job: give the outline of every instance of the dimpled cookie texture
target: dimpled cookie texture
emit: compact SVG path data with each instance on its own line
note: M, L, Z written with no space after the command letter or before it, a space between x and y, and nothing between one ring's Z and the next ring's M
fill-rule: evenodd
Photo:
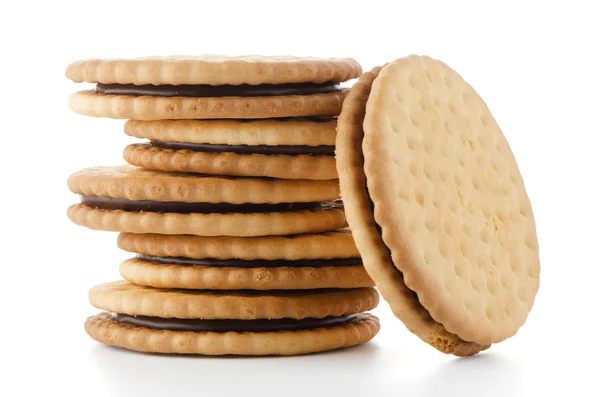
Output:
M378 67L363 74L351 90L338 121L338 132L336 140L336 158L339 175L341 192L349 224L352 229L352 234L369 275L377 285L380 293L390 306L395 316L403 322L409 330L426 342L442 352L459 356L473 355L491 346L465 341L450 333L440 324L432 319L429 313L419 302L414 292L409 289L404 282L402 273L397 270L393 263L389 249L385 246L375 221L371 201L367 191L362 144L364 136L363 125L367 103L372 85L382 68Z
M368 101L364 124L365 136L363 148L369 193L374 204L374 213L386 246L390 249L395 266L403 273L406 285L417 294L420 302L444 328L465 340L482 344L497 343L515 334L525 321L534 301L539 285L540 266L535 224L530 203L514 157L504 136L485 103L470 85L444 63L427 57L411 56L393 62L384 67L375 81Z

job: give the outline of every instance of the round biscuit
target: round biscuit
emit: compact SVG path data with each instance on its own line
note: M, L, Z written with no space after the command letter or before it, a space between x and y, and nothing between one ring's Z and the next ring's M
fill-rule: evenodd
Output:
M194 202L239 204L250 203L275 203L322 202L339 199L339 186L337 180L312 181L308 180L292 180L215 176L211 176L183 173L152 171L127 165L125 166L84 168L71 175L68 180L68 187L72 192L80 195L132 200L144 200L166 202Z
M316 234L302 234L287 236L239 237L210 237L186 235L172 235L121 233L118 238L118 247L129 252L146 255L164 257L181 257L197 259L212 258L216 259L267 260L297 260L355 258L360 256L350 232L346 229Z
M336 119L319 120L296 118L289 119L235 120L220 119L216 120L159 120L151 121L129 120L124 124L124 131L127 135L138 138L168 142L184 142L204 144L235 145L258 145L275 146L279 145L300 146L334 146L336 133Z
M446 330L465 340L484 345L499 342L515 334L524 323L532 306L539 286L540 266L535 224L531 206L516 161L503 134L484 101L462 77L444 63L427 57L411 56L390 63L382 69L373 84L366 108L363 148L368 189L374 205L375 220L380 227L384 243L390 249L394 265L403 273L405 284L417 294L419 301L436 321L442 324Z
M309 83L341 82L360 76L361 68L356 60L349 58L319 58L307 57L250 55L240 56L229 56L208 54L197 56L184 56L148 57L128 59L91 59L81 60L71 63L65 71L66 77L75 82L82 82L112 84L161 85L199 84L217 85Z
M88 318L85 324L85 330L93 339L101 343L142 352L180 354L227 355L297 355L324 351L353 346L369 341L378 333L380 326L378 318L366 313L356 315L354 319L348 323L334 327L295 331L263 332L182 332L150 329L117 323L110 314L104 312Z
M402 273L394 266L389 250L384 244L374 218L372 204L368 195L362 150L362 142L364 137L363 126L366 105L373 82L382 68L378 67L368 72L364 73L352 88L339 119L336 147L337 166L339 170L341 193L345 203L345 210L357 247L361 254L365 268L376 284L383 298L387 301L396 317L402 321L408 329L424 341L442 352L459 356L473 355L489 347L466 341L446 331L442 325L436 322L419 302L414 292L409 289L404 282Z
M123 153L123 157L127 163L149 170L175 172L198 173L210 175L244 176L249 177L263 177L296 180L337 180L337 174L334 157L325 155L289 155L267 154L241 154L230 152L211 153L186 150L177 150L154 147L148 144L133 144L126 147Z
M135 284L158 288L194 289L213 290L297 290L335 288L346 289L350 288L373 287L374 283L369 277L362 265L350 266L294 267L285 266L275 267L258 267L254 268L236 267L191 266L174 264L156 263L149 259L131 258L122 262L120 266L120 274L126 280Z
M346 227L347 224L343 208L338 208L283 212L257 213L212 213L208 214L198 213L185 214L171 213L141 212L130 212L118 210L108 210L96 209L80 204L69 206L67 213L70 220L75 224L95 230L136 233L151 233L172 235L227 236L247 237L281 235L292 235L304 233L319 233Z
M329 316L341 316L355 314L370 310L377 306L380 296L374 288L337 289L300 291L209 291L160 289L136 285L125 281L117 281L96 286L89 291L90 303L96 308L115 313L167 318L196 319L237 319L242 320L290 318L294 319L313 318L323 318Z
M116 95L103 94L90 90L80 91L72 94L69 99L69 107L76 113L88 116L118 119L152 120L175 119L258 119L292 117L306 117L310 116L325 117L337 116L341 109L343 101L347 93L346 89L330 93L303 95L292 95L261 97L172 97L146 96Z

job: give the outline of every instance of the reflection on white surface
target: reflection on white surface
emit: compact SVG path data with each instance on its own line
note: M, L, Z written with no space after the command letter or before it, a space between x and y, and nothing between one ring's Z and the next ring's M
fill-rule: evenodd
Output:
M499 396L510 396L521 395L522 372L518 362L503 355L491 352L487 352L473 357L452 360L441 365L429 375L418 381L414 387L415 391L419 391L418 395L427 396L458 395L466 396L480 396L484 395L488 397Z
M235 357L169 356L137 353L96 344L89 352L96 370L101 374L102 386L109 395L196 395L211 392L234 395L245 391L249 395L301 395L305 396L320 395L319 390L330 394L336 390L345 395L421 395L425 396L460 395L512 396L520 394L521 375L519 364L514 360L497 353L486 353L472 358L462 359L449 358L438 366L429 365L430 370L417 370L416 366L422 366L423 362L417 361L414 367L407 358L385 352L375 341L357 347L331 352L295 357Z
M157 395L163 392L169 395L176 392L178 396L197 395L199 390L206 392L246 391L250 393L262 390L279 394L284 390L289 391L288 395L305 394L309 390L317 387L329 390L336 383L343 382L345 387L351 384L360 387L359 379L376 366L374 361L378 355L378 347L376 343L369 343L357 347L330 352L294 357L238 357L234 356L220 357L141 354L111 347L98 345L89 350L95 366L101 374L110 395L136 395L142 393L149 395Z

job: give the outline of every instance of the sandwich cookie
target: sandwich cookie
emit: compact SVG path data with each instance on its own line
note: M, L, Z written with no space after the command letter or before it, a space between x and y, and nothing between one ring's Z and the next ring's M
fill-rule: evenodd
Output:
M339 120L339 134L337 140L337 162L340 178L340 183L343 197L347 200L346 207L348 221L353 230L353 236L369 274L377 284L379 292L389 304L395 315L406 325L409 330L428 343L442 352L462 356L472 355L489 347L465 341L445 330L441 324L437 323L420 303L415 293L405 285L402 273L394 266L388 249L383 242L373 215L373 207L368 194L363 166L362 142L364 137L363 126L366 105L373 81L380 72L381 66L363 74L351 90Z
M76 224L99 230L139 233L186 234L209 236L252 236L315 233L346 227L346 223L342 205L339 200L338 180L318 181L222 177L149 171L129 166L85 168L69 177L68 184L71 191L81 196L81 203L68 208L68 216Z
M540 269L535 225L530 204L515 160L505 138L483 100L459 75L443 63L427 57L410 56L364 74L352 89L339 120L336 153L342 195L355 242L368 272L397 317L416 335L443 352L462 356L474 354L515 334L527 317L538 289Z
M143 120L178 119L268 118L314 116L334 116L339 114L347 90L341 88L339 83L360 76L361 68L355 60L344 58L312 58L245 56L231 57L212 55L193 57L156 57L132 59L82 60L69 65L66 71L66 77L76 82L96 83L96 89L72 94L69 102L71 109L78 113L91 116Z
M148 139L148 143L129 145L124 152L124 158L130 164L152 170L188 172L223 175L269 177L288 179L311 179L316 180L337 179L334 154L336 127L336 120L329 118L288 118L265 120L168 120L146 121L129 120L125 125L125 134L139 138Z
M370 287L375 285L365 270L350 233L337 231L323 234L308 234L286 237L277 236L255 237L210 237L153 235L122 233L118 240L119 247L138 255L121 263L120 270L122 277L135 284L163 288L229 290L247 289L254 290L273 290Z
M98 342L145 352L214 355L290 355L311 353L356 345L372 339L379 330L378 318L362 312L376 308L379 297L374 288L363 288L343 290L279 291L262 292L242 291L236 292L164 290L139 286L124 282L114 282L93 287L89 295L92 305L106 311L87 319L85 326L87 333Z

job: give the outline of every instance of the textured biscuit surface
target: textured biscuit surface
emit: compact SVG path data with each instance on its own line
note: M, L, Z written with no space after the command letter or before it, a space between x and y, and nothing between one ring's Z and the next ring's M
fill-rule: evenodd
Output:
M372 84L382 68L379 67L363 74L351 90L339 119L336 149L337 162L340 178L341 193L345 203L345 209L354 239L363 259L364 266L377 285L380 292L395 314L409 329L423 340L443 352L462 356L475 354L488 347L461 340L458 336L448 333L442 325L433 320L427 311L420 304L416 296L404 283L402 275L394 266L388 249L384 244L374 219L371 203L367 192L366 179L363 169L364 159L362 154L363 126L366 105Z
M335 146L336 120L317 121L308 119L293 119L272 119L243 121L239 120L159 120L151 121L129 120L125 123L124 130L127 135L139 138L169 142L187 142L205 144L247 145L263 145L274 146L278 145Z
M129 164L151 170L211 174L209 175L218 175L264 177L287 179L324 180L337 179L334 156L316 155L239 154L231 152L211 153L186 150L175 150L156 147L146 144L133 144L126 147L123 154L124 158Z
M171 84L175 85L184 84L233 85L248 84L252 85L265 84L304 83L342 82L359 76L361 72L360 65L352 58L323 58L280 56L262 56L258 55L240 56L203 55L195 56L149 57L133 59L91 59L76 61L68 66L65 73L66 77L76 82L131 84L151 84L158 85Z
M283 267L270 268L262 267L252 268L230 267L192 266L158 263L147 260L132 258L122 262L120 266L120 272L123 278L135 284L161 288L194 289L229 290L247 289L252 290L295 290L308 289L373 287L374 283L369 277L363 266L326 266L314 268L306 267Z
M186 354L221 355L297 355L330 350L357 345L371 340L378 332L380 327L378 318L366 313L357 315L353 321L340 326L297 331L263 332L227 332L223 333L211 332L181 332L165 330L157 330L117 323L109 313L100 313L87 319L85 326L86 332L97 342L144 352Z
M121 281L97 285L89 291L90 303L97 308L111 312L133 315L141 315L168 318L227 319L237 319L241 320L289 318L298 319L349 315L371 310L378 305L379 296L375 288L364 288L333 290L295 291L221 291L171 290L146 287Z
M126 251L141 254L164 257L182 257L200 259L206 258L254 260L258 259L271 260L331 259L360 257L351 234L347 231L336 231L319 234L304 234L288 236L244 237L210 237L183 235L168 235L121 233L118 238L118 247Z
M172 235L223 236L251 237L258 236L285 235L307 233L319 233L344 227L348 225L342 208L301 211L261 213L214 213L208 214L194 213L188 214L168 213L113 211L90 208L84 205L79 204L68 207L67 214L70 220L78 225L96 230L137 233L152 233Z
M206 97L200 98L180 97L110 95L97 93L91 90L76 92L70 96L69 105L74 112L87 116L141 120L184 119L254 119L315 116L327 117L339 115L347 90L343 89L341 91L329 93L306 95L294 95L263 97Z
M339 198L339 188L337 180L318 181L220 177L190 174L150 171L130 166L118 166L114 167L99 167L85 168L72 174L68 180L68 186L72 192L80 195L105 197L132 200L147 200L165 202L186 202L229 203L234 204L255 203L317 202L335 200Z
M465 340L483 344L499 342L515 334L526 319L538 290L540 270L537 239L531 206L516 162L505 138L485 103L470 85L445 64L427 57L412 56L394 61L383 68L374 83L367 103L364 130L363 150L368 188L374 207L375 220L381 228L383 241L390 250L394 264L403 274L406 285L417 294L420 302L437 322L442 323L445 329Z

